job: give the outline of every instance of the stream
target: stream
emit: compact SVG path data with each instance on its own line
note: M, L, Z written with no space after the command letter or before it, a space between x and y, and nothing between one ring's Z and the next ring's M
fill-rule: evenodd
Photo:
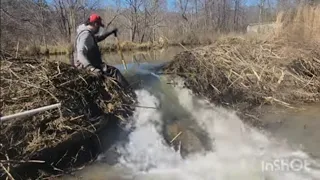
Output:
M72 175L64 177L62 179L112 179L125 180L142 179L213 180L315 180L320 179L320 104L302 106L297 110L272 109L272 113L267 114L261 119L268 124L267 128L263 131L248 126L233 112L194 96L189 89L184 88L182 80L177 81L177 86L168 85L165 81L159 81L159 77L155 72L162 64L171 60L176 53L182 51L182 48L151 52L127 53L125 59L133 77L144 81L145 87L136 90L139 104L135 111L130 124L134 129L123 142L119 142L99 156L97 161ZM162 133L164 126L171 118L196 126L202 131L206 132L209 139L208 145L215 147L209 150L191 153L184 157L165 141ZM104 56L108 63L114 65L124 71L118 54L109 54Z

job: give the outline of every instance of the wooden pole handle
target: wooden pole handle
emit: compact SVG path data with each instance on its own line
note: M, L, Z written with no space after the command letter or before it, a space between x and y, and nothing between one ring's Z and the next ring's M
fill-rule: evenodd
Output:
M124 58L121 48L119 38L116 36L115 36L117 41L118 53L120 54L121 60L123 64L125 70L127 70L127 66L125 61Z

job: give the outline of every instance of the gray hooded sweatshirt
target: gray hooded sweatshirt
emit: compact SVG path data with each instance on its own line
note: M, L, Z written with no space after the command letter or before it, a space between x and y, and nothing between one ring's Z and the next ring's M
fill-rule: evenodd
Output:
M75 40L76 45L75 43L74 60L74 65L79 68L84 68L90 65L96 68L100 68L100 67L102 63L101 54L97 42L98 44L97 39L93 33L94 32L91 32L89 28L83 24L77 28L77 36Z
M98 43L99 42L103 40L111 34L115 32L114 31L108 32L104 29L102 33L103 34L95 34L92 32L90 30L85 24L81 24L77 29L77 36L75 40L76 44L75 46L74 57L74 64L75 66L80 68L84 68L90 65L96 68L101 69L101 66L103 62L101 57L101 53L99 48Z

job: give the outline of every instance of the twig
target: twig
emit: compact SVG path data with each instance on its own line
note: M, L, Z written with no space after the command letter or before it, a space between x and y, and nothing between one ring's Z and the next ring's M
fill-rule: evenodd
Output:
M153 109L157 109L157 107L152 107L144 106L134 105L124 104L120 104L123 106L137 107L140 108Z
M14 80L10 79L12 80L6 79L4 80L7 80L12 81L24 84L30 87L34 87L35 88L40 89L46 92L58 102L59 102L58 98L53 95L52 93L45 89L32 84L30 84L26 82L19 80Z
M174 139L177 139L182 133L182 131L181 131L169 142L172 143L176 140Z
M253 115L247 113L243 114L254 119L258 121L261 121L259 118Z
M242 79L241 75L240 77L239 75L234 81L230 81L232 80L228 77L228 78L231 83L228 87L229 88L237 81L240 79ZM233 72L232 69L231 72Z
M313 56L313 60L317 62L318 63L320 63L320 60L318 58L314 57Z
M211 83L210 86L214 88L215 91L219 94L221 94L221 91L213 85Z
M305 81L299 78L294 74L290 72L288 72L288 75L290 75L296 79L303 83L305 83Z
M8 163L8 165L7 169L10 173L10 163ZM5 155L7 160L9 160L9 158L7 154L7 152ZM10 178L8 177L7 175L6 180Z
M15 72L10 69L9 69L12 74L17 78L20 79L20 78Z
M71 158L73 159L73 163L75 163L76 162L79 155L80 151L83 151L83 146L81 146L81 147L77 152L76 156Z
M290 104L285 102L272 97L264 97L264 99L271 102L274 101L279 103L280 104L285 106L289 108L293 108L294 107L290 106Z
M195 73L186 73L172 72L158 72L154 74L161 75L172 75L170 74L176 75L174 74L179 75L192 75Z
M303 89L307 87L312 81L314 78L314 77L313 75L311 79L310 77L310 79L303 88Z
M18 41L16 49L16 54L15 58L18 58L19 45L19 41Z
M87 85L88 85L87 81L81 76L79 74L79 78L83 80L86 84Z
M64 172L64 171L52 165L51 166L55 171Z
M281 70L281 75L277 83L280 84L283 80L285 74L283 70Z
M6 173L11 179L12 180L14 180L13 176L12 176L8 170L6 169L2 163L0 163L0 165Z
M62 74L61 73L60 68L58 63L57 62L58 75Z
M116 13L110 21L109 21L105 27L108 28L117 17L119 14L119 10L117 10L117 15Z
M259 77L259 76L255 70L254 69L252 65L251 68L251 69L256 77L257 77L258 81L261 81L261 77Z
M84 115L79 115L81 116L74 117L70 119L70 121L78 119L84 117Z
M56 86L58 87L61 87L72 82L74 82L82 78L80 77L78 77L78 78L70 80L60 84L61 85Z
M30 160L26 161L22 160L0 160L0 163L3 164L10 164L11 163L16 164L31 163L45 163L45 161L37 160Z
M67 153L68 155L68 149L64 154L59 160L57 163L54 164L57 165L61 162L64 157L66 157Z

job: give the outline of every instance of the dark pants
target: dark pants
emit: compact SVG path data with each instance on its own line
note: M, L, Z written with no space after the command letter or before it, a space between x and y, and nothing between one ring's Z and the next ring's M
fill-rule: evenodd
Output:
M116 67L105 64L104 64L102 68L103 72L103 74L109 77L111 77L115 79L123 88L128 88L129 86L129 84L125 78L121 73Z
M117 68L106 64L104 64L98 69L96 69L91 66L86 67L91 71L98 74L102 71L103 75L110 77L117 81L123 88L129 88L130 85L121 73ZM80 69L84 68L82 64L77 61L76 61L77 63L72 65L75 66L75 67ZM92 68L94 69L91 69Z

